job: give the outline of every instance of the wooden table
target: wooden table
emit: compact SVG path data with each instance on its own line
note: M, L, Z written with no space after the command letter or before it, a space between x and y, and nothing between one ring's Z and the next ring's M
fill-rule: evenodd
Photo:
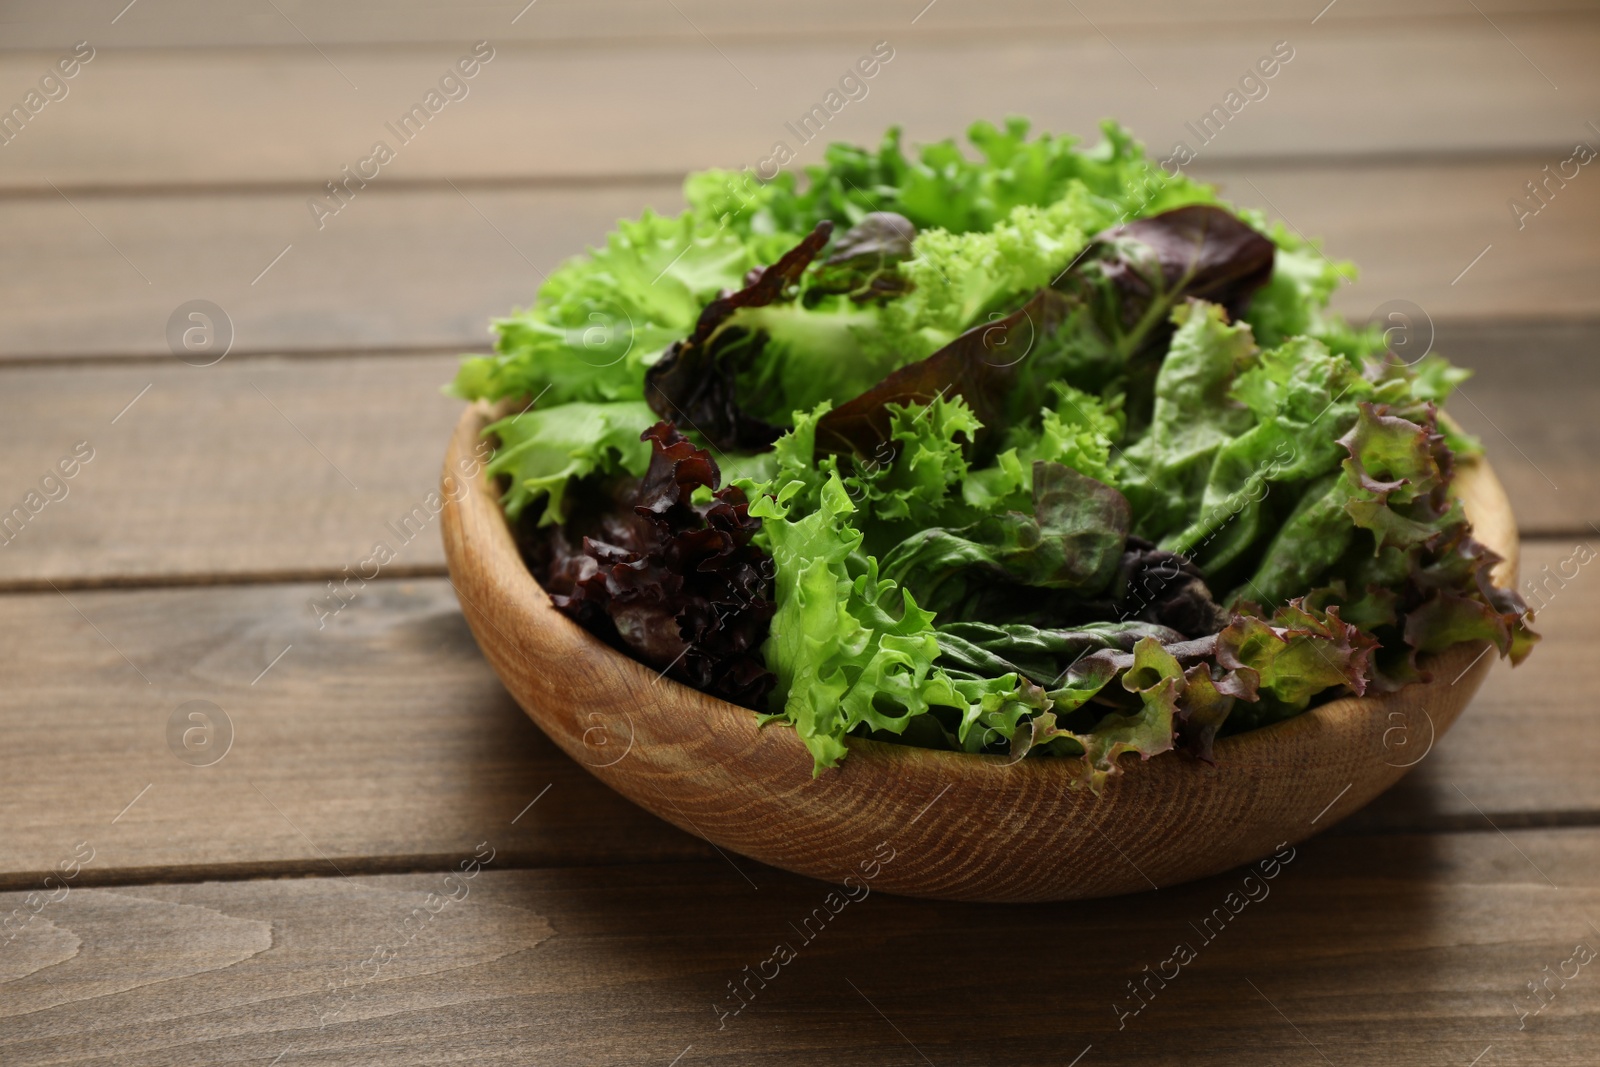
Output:
M1586 165L1526 197L1583 142L1600 146L1600 12L1587 0L1056 3L1022 0L760 5L711 0L359 5L162 0L58 5L35 0L0 14L0 105L18 102L85 39L92 53L0 150L0 507L35 509L0 551L0 724L0 1063L1083 1064L1592 1064L1600 1061L1600 972L1575 961L1600 943L1600 732L1593 726L1598 576L1584 563L1598 538L1600 178ZM1338 305L1357 319L1396 298L1417 304L1437 327L1437 348L1478 372L1453 408L1503 473L1525 532L1524 573L1545 578L1544 643L1521 670L1497 669L1461 724L1380 802L1299 851L1280 876L1138 1011L1130 991L1239 886L1244 872L1122 899L1048 907L973 907L872 896L844 910L735 1016L730 992L822 901L826 887L720 853L612 796L532 728L483 664L447 583L434 522L324 626L309 606L427 496L458 404L438 394L459 352L483 348L486 319L530 298L545 271L645 205L672 211L687 168L754 163L879 40L895 50L867 93L830 120L825 137L873 141L890 121L927 140L1012 111L1080 132L1115 113L1161 153L1282 40L1295 57L1200 151L1191 169L1366 268ZM494 58L321 227L306 201L360 159L480 39ZM181 361L170 344L197 299L226 313Z

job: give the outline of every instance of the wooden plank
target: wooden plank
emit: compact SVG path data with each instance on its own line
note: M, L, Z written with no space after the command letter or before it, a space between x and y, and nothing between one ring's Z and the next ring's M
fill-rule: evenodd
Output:
M456 366L452 357L411 358L226 360L212 367L189 367L175 360L93 368L17 368L4 374L5 509L27 502L30 491L39 512L0 546L0 575L48 590L47 581L72 584L162 578L334 576L368 556L375 540L395 537L386 527L412 513L436 487L445 444L461 404L438 393ZM431 519L425 535L398 549L397 568L438 572L443 556ZM83 441L94 457L64 484L66 497L48 502L44 478Z
M1475 373L1451 403L1451 413L1482 441L1508 489L1521 530L1592 538L1600 521L1600 481L1591 458L1600 453L1600 431L1590 413L1600 408L1600 371L1595 360L1600 344L1592 323L1558 322L1488 323L1470 326L1440 325L1436 348Z
M153 879L196 866L210 872L416 869L490 838L516 863L602 863L711 854L706 846L636 809L602 787L533 727L483 664L446 581L350 583L343 610L322 585L304 584L108 593L50 593L0 598L9 647L0 692L3 722L0 870L13 886L49 869L60 850L89 835L99 849L88 878L127 868ZM595 737L596 760L610 758L620 742Z
M11 298L0 320L0 360L75 355L168 355L167 322L179 305L200 298L220 304L232 321L235 352L326 351L344 348L485 348L487 320L531 300L544 272L603 238L618 217L683 209L676 180L652 183L562 188L471 186L395 190L374 185L319 233L300 194L266 193L178 196L0 200L0 262L11 281ZM1225 195L1324 239L1329 255L1358 262L1363 277L1336 298L1339 309L1362 320L1392 297L1414 300L1436 319L1600 315L1600 182L1574 181L1520 231L1506 201L1548 161L1537 157L1514 161L1409 165L1197 168L1196 174L1220 184Z
M747 864L739 874L721 861L599 870L479 871L469 880L430 874L73 889L43 911L0 956L8 977L0 1003L0 1053L8 1064L370 1063L931 1064L1152 1063L1254 1067L1287 1063L1565 1065L1592 1065L1600 1008L1590 971L1572 962L1575 944L1595 945L1589 918L1600 904L1600 832L1583 830L1310 841L1262 877L1241 871L1144 895L1058 907L977 908L887 897L862 880L851 901L826 886ZM1517 1015L1548 966L1552 996L1540 1014ZM748 980L747 1007L734 1014L731 987ZM26 899L14 893L0 901L7 913ZM1181 969L1173 959L1177 943L1191 953ZM1128 984L1148 982L1140 1007Z
M102 827L137 797L96 860L96 872L318 870L330 859L345 871L405 869L495 834L519 863L612 862L704 853L704 847L625 804L556 751L513 705L481 659L446 581L373 581L320 629L312 601L327 591L313 584L0 596L0 622L12 637L0 676L0 779L8 784L0 799L0 884L15 886L41 876L63 847ZM1588 635L1600 624L1592 567L1582 566L1564 588L1551 587L1538 623L1548 638L1523 667L1497 667L1457 727L1430 747L1422 721L1395 743L1395 760L1420 764L1396 790L1352 824L1367 831L1555 822L1592 824L1600 818L1599 739L1590 724ZM234 746L217 765L200 769L178 759L166 732L177 709L190 700L211 700L232 722ZM1571 545L1530 545L1524 556L1525 573L1560 572ZM626 740L596 735L596 761L610 760ZM512 831L510 820L548 784L551 792Z
M307 38L320 44L423 43L490 35L498 39L561 44L625 40L698 39L698 30L718 41L747 37L798 37L815 34L819 26L862 33L904 32L914 18L919 33L1079 29L1083 34L1153 27L1211 25L1221 22L1265 23L1272 26L1311 22L1317 11L1290 13L1273 0L1151 0L1134 6L1111 0L1081 0L1078 11L1046 0L996 0L984 5L940 5L923 12L927 0L866 4L834 0L815 0L802 9L784 5L738 3L733 0L678 0L678 10L645 0L545 0L525 10L520 4L451 4L428 0L373 5L281 1L282 14L245 0L178 0L132 8L106 30L107 13L89 0L26 0L9 5L1 21L7 50L50 49L98 28L107 48L278 45L304 48ZM1373 0L1344 0L1322 15L1319 25L1377 19L1389 23L1445 19L1481 19L1450 0L1418 0L1402 5ZM1590 0L1544 0L1532 5L1510 0L1482 0L1479 6L1491 16L1593 11Z
M456 365L452 356L229 360L197 369L175 361L1 368L0 504L7 515L33 492L40 512L0 542L0 588L49 589L48 583L84 585L334 576L365 557L390 524L413 512L435 487L445 443L460 403L438 393ZM1590 533L1600 520L1600 486L1588 460L1600 447L1600 432L1586 416L1600 400L1600 366L1591 357L1596 329L1555 323L1441 329L1435 346L1479 373L1451 408L1500 468L1524 535ZM397 573L440 573L444 557L432 529L400 550ZM82 441L95 455L65 486L66 498L46 503L44 479Z
M784 140L804 164L819 159L824 138L876 143L886 125L900 123L914 141L957 134L973 118L1025 114L1044 128L1092 133L1103 116L1116 115L1152 144L1197 143L1185 127L1224 98L1278 40L1288 40L1295 58L1203 148L1206 158L1432 152L1568 152L1575 139L1593 136L1583 104L1600 92L1600 68L1587 60L1600 44L1600 18L1588 15L1520 17L1514 45L1486 20L1467 18L1412 27L1377 24L1202 25L1126 33L1118 44L1075 24L1066 32L884 36L894 56L809 144L784 126L811 111L880 37L817 23L820 36L803 40L709 42L698 36L624 48L501 44L458 102L444 104L413 140L386 130L427 93L462 53L464 45L106 51L79 72L66 99L45 106L9 145L0 189L37 191L151 185L290 182L311 194L385 141L396 154L373 181L475 177L567 177L677 173L709 165L752 166ZM48 68L52 53L0 54L0 85L31 86Z
M375 347L486 350L489 320L531 300L544 274L586 247L601 242L617 220L651 205L674 212L683 209L677 182L639 187L536 190L473 189L391 192L375 189L319 234L300 194L77 199L82 215L65 201L0 201L0 223L9 237L0 255L20 289L0 320L0 353L13 357L56 355L170 355L167 322L181 304L204 298L222 307L232 323L235 353Z

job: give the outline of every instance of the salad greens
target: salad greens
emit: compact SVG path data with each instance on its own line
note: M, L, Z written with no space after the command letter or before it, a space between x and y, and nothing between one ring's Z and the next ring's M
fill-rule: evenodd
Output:
M1128 751L1146 758L1176 747L1209 761L1216 736L1283 720L1334 694L1394 689L1426 676L1418 656L1481 640L1518 663L1536 640L1519 597L1488 580L1497 556L1476 542L1450 486L1456 463L1479 449L1437 412L1463 375L1435 355L1406 366L1387 353L1381 334L1352 328L1325 310L1350 268L1256 213L1227 207L1210 187L1160 171L1114 123L1093 149L1014 120L969 130L976 157L949 141L909 151L893 129L875 151L834 144L802 184L787 172L764 184L719 170L690 176L683 215L622 221L604 244L553 272L533 305L495 323L495 354L465 359L452 390L521 409L488 429L524 555L559 607L608 641L679 679L796 730L821 771L847 756L849 735L970 752L1078 756L1079 780L1097 789Z

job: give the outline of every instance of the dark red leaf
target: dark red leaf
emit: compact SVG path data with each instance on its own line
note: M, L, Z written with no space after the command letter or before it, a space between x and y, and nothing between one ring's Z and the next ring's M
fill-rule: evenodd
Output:
M756 451L767 449L783 430L748 413L739 405L735 384L740 367L733 358L720 358L710 342L739 308L766 306L781 300L828 241L833 224L825 219L803 240L771 266L752 272L745 288L713 299L703 310L690 337L674 343L646 373L645 394L651 409L668 421L681 422L704 436L715 447L733 450ZM747 359L759 357L761 337L746 352Z
M619 644L641 660L694 687L747 707L762 710L776 678L766 670L760 652L773 612L773 559L750 542L762 521L749 516L747 500L738 486L719 487L720 471L708 453L689 442L668 422L659 423L641 435L654 445L650 467L628 499L628 510L606 514L595 536L583 537L581 553L572 549L567 533L558 527L548 533L542 580L557 607L596 633ZM709 500L696 504L693 494L702 487L714 490Z
M1227 211L1213 205L1190 205L1116 226L1097 235L1080 265L1058 282L1056 287L1107 303L1097 308L1099 322L1117 335L1134 340L1134 348L1145 348L1165 338L1166 312L1181 299L1196 298L1221 305L1233 319L1242 315L1254 293L1271 278L1276 248L1270 240ZM1156 326L1148 335L1139 332Z
M816 441L818 455L834 453L869 455L883 442L890 440L890 404L928 404L938 397L962 397L986 428L999 423L1015 380L1015 368L1040 336L1054 332L1073 308L1068 299L1051 289L1042 289L1021 308L1002 319L970 329L927 358L894 371L872 389L826 414L817 424Z

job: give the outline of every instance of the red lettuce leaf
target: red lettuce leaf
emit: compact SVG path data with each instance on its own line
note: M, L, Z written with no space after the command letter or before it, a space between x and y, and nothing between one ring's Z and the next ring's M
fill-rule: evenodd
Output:
M962 397L986 429L1001 423L1013 389L1017 365L1040 336L1054 332L1072 309L1069 301L1051 289L1042 289L1020 308L1003 319L972 328L927 358L895 370L869 391L826 413L816 427L816 455L843 454L871 455L883 443L891 440L891 405L927 405L937 398Z
M674 343L646 373L645 394L651 409L663 418L688 425L716 447L731 450L758 451L768 448L785 431L744 411L736 396L736 379L744 363L759 358L764 337L754 338L749 346L739 346L739 359L719 354L713 340L732 315L741 308L761 307L783 300L830 238L833 224L825 219L803 240L771 266L750 273L745 288L718 297L705 306L690 337Z
M817 453L869 455L890 436L889 404L927 404L937 397L962 396L986 428L1004 424L1007 414L1031 413L1045 382L1059 375L1051 355L1069 341L1078 348L1110 353L1113 373L1121 373L1125 363L1137 395L1142 380L1146 394L1171 334L1170 310L1183 299L1198 298L1222 305L1233 317L1241 314L1256 291L1270 278L1275 255L1273 243L1224 209L1196 204L1102 231L1053 285L1042 289L1006 318L973 327L927 358L894 371L869 391L831 411L817 423Z
M718 697L757 710L764 709L775 680L759 652L774 611L772 558L750 542L762 520L749 516L746 495L736 486L719 487L720 471L708 453L689 442L667 421L644 432L653 449L650 467L631 494L628 511L607 513L577 551L560 527L550 534L549 558L543 569L544 583L558 609L668 675ZM712 489L709 499L695 500L697 490Z
M1242 315L1255 292L1270 279L1276 257L1273 242L1227 211L1212 205L1190 205L1116 226L1097 235L1080 265L1055 284L1058 289L1081 296L1096 308L1096 320L1126 356L1154 347L1164 348L1170 335L1169 312L1180 300L1194 298L1221 305L1234 320Z
M1340 441L1350 453L1343 466L1349 499L1344 508L1356 525L1372 533L1377 553L1365 563L1373 579L1350 584L1365 589L1365 597L1344 609L1346 616L1379 636L1383 646L1372 673L1375 686L1387 692L1426 677L1416 661L1419 654L1439 652L1459 642L1487 640L1516 665L1539 638L1531 629L1526 605L1516 591L1495 587L1490 573L1501 557L1473 538L1460 503L1449 492L1454 459L1437 425L1437 415L1431 403L1411 412L1413 419L1399 417L1387 406L1361 403L1356 424ZM1315 591L1312 598L1327 604L1342 600L1344 582L1337 587Z
M1344 687L1358 695L1366 691L1372 655L1378 645L1377 639L1341 619L1337 606L1324 609L1308 604L1303 596L1279 608L1268 621L1246 605L1216 637L1216 662L1221 667L1241 673L1252 672L1257 678L1258 699L1270 696L1270 706L1261 708L1259 714L1292 714L1304 710L1315 696L1329 688Z
M1155 379L1174 332L1172 310L1184 300L1199 299L1221 306L1232 321L1242 317L1255 293L1271 279L1275 258L1273 242L1227 211L1213 205L1190 205L1114 227L1096 236L1077 264L1053 284L1088 313L1072 320L1083 335L1075 343L1080 352L1101 352L1101 375L1124 378L1130 434L1136 434L1150 419ZM1040 387L1051 372L1048 359L1029 376L1029 384Z
M848 294L853 303L863 304L895 298L911 290L913 284L898 271L898 264L910 257L917 230L910 220L894 212L871 212L835 240L832 252L815 273L810 288L815 292Z
M1430 404L1424 409L1422 424L1391 414L1388 405L1358 404L1358 421L1339 441L1351 454L1343 463L1350 498L1343 507L1356 526L1373 532L1378 550L1391 545L1403 548L1437 542L1447 529L1465 521L1460 503L1449 495L1450 457L1442 435L1437 432L1436 413Z
M860 221L840 236L825 263L829 266L837 266L866 260L875 262L904 259L911 255L912 245L917 233L915 225L902 215L891 212L872 212L862 217Z
M1257 699L1258 675L1252 670L1229 670L1204 663L1192 665L1184 674L1184 684L1178 696L1175 725L1176 744L1179 749L1205 762L1214 764L1214 741L1237 701L1253 702Z
M1228 621L1227 614L1218 606L1202 573L1192 561L1183 555L1159 549L1156 545L1135 535L1127 538L1122 558L1112 584L1112 609L1120 620L1133 618L1166 626L1191 639L1218 632Z

